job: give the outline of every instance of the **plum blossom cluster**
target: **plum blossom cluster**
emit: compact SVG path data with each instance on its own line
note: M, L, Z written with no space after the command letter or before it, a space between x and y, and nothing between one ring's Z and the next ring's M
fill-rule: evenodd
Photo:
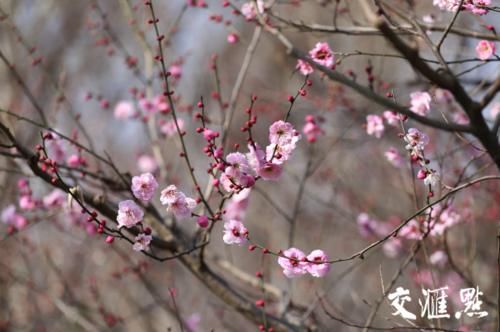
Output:
M328 257L321 249L314 250L307 256L299 249L291 247L283 252L278 259L278 264L282 267L284 275L289 278L292 278L304 275L308 273L314 277L324 277L329 272L331 264L328 261Z
M335 56L329 46L326 42L318 42L313 49L310 50L309 53L310 58L316 63L331 69L334 69L335 65ZM306 61L299 59L297 63L296 67L300 72L301 74L306 75L311 75L314 71L313 67Z
M135 237L133 248L136 251L147 250L152 239L150 227L143 227L144 211L134 200L125 200L118 203L117 221L119 229L123 227L127 228L138 227L142 231ZM191 211L195 208L197 204L196 200L186 196L183 192L179 191L175 185L170 185L161 191L160 198L161 203L167 206L167 211L172 213L178 218L185 218L192 215ZM159 186L154 176L150 173L144 173L132 178L131 190L135 198L145 203L149 202L154 196Z
M415 128L410 128L404 136L403 138L406 143L405 149L409 151L412 162L418 163L421 167L417 174L417 179L423 180L424 184L429 186L431 188L439 183L440 178L438 173L434 170L428 167L429 161L425 158L424 154L424 150L425 146L429 143L429 139L427 135ZM433 196L432 188L429 192L429 196Z
M198 128L198 132L202 133L207 143L204 150L207 155L214 157L215 161L210 167L222 171L220 177L214 181L215 186L221 185L224 190L230 193L237 193L244 189L253 187L257 179L261 178L265 180L277 180L281 175L284 162L288 160L296 147L297 142L300 140L300 134L293 128L292 124L280 120L273 123L269 129L269 139L270 143L264 151L257 143L250 139L248 146L248 153L234 152L227 154L223 159L223 151L222 147L217 147L215 140L220 134L207 128ZM247 122L247 127L242 128L248 132L256 119Z
M491 5L491 0L465 0L462 4L462 8L459 8L461 1L459 0L433 0L433 4L443 10L454 12L460 9L468 11L476 15L484 15L488 13L488 6Z

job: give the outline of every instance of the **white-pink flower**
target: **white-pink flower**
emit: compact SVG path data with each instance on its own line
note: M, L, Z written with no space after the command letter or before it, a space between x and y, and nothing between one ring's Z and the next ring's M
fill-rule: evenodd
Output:
M269 131L269 140L271 144L266 147L266 160L277 164L281 164L285 161L288 160L296 146L296 143L300 140L301 136L293 127L290 123L280 120L275 122L270 126Z
M484 61L488 59L495 53L496 49L495 45L493 42L485 40L480 40L475 49L476 53L476 55L479 59Z
M118 206L119 207L117 217L118 226L119 228L123 227L130 228L136 225L142 221L144 216L144 212L134 201L130 200L126 200L120 202Z
M283 272L286 277L291 278L297 277L307 273L308 262L305 262L306 258L305 254L301 250L292 247L284 251L283 255L278 258L278 264L283 268Z
M321 250L317 249L312 251L307 257L308 263L306 266L306 271L314 277L323 277L329 272L330 268L330 263L328 263L328 256Z
M152 240L152 236L151 235L147 235L143 233L141 233L137 235L134 240L133 249L135 251L140 251L147 250Z
M134 176L132 179L132 184L131 189L135 197L143 201L149 201L153 196L155 192L158 187L158 184L154 176L150 173L145 173L138 176Z
M418 91L410 94L411 102L410 100L411 105L410 110L417 114L422 115L420 116L425 116L429 113L430 109L430 107L431 97L429 93L420 91Z
M432 170L428 170L424 179L423 180L425 185L427 185L434 186L438 184L440 180L439 174L436 171Z
M375 138L379 138L381 137L383 133L385 128L381 117L377 115L367 115L366 120L367 120L366 129L368 135L371 135L377 137Z
M237 220L232 219L224 223L224 230L223 241L227 244L232 245L230 244L242 245L246 243L247 241L248 230L244 227L243 223Z
M170 185L161 192L160 200L162 204L167 206L167 211L172 213L178 218L185 218L191 216L191 211L197 206L196 200L186 196L183 192L178 191L176 185Z
M406 149L409 150L415 150L413 149L423 150L425 146L429 143L429 139L427 135L415 128L410 128L407 133L404 137L404 139L407 144Z
M318 42L313 49L309 51L309 54L312 59L317 63L326 67L330 68L334 65L335 57L332 51L329 46L326 42Z
M117 119L128 119L133 117L136 115L136 111L134 105L129 101L120 101L115 105L114 112L114 117Z

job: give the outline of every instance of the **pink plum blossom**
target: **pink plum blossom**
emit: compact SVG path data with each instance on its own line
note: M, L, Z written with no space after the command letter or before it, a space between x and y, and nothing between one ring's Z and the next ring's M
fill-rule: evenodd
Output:
M130 200L120 201L117 218L119 228L123 227L130 228L136 225L142 221L144 216L144 212L134 201Z
M329 257L321 250L313 250L307 257L308 263L306 266L306 271L314 277L323 277L329 272L330 268L330 263L327 263Z
M317 63L326 67L330 68L334 65L335 57L332 51L329 46L326 42L318 42L313 49L309 51L309 54L312 59Z
M22 195L19 199L19 207L24 210L32 210L36 208L37 207L37 203L35 199L29 194L25 195Z
M115 105L114 112L114 117L117 119L122 119L122 120L131 118L135 116L136 115L136 111L134 106L132 102L128 101L120 101Z
M52 191L42 199L45 208L59 207L63 205L65 203L67 196L62 190L58 189L55 189Z
M251 188L245 188L239 192L234 194L226 205L225 208L226 212L224 215L224 220L229 220L233 219L242 221L244 219L249 203L249 196L251 192Z
M277 164L268 162L267 162L259 168L257 173L262 179L267 180L273 180L275 181L279 179L282 173L283 169L282 165Z
M145 173L153 173L158 169L158 165L154 157L150 155L146 154L145 154L138 156L137 163L137 167L140 172Z
M196 200L186 196L183 192L178 191L177 187L174 185L170 185L161 192L160 200L162 204L167 206L167 211L172 213L178 218L185 218L191 216L191 211L197 206Z
M209 225L209 219L206 215L202 215L197 218L197 223L199 227L204 228L208 227Z
M247 160L250 167L253 171L254 174L257 174L260 168L267 162L266 159L266 154L257 143L252 144L248 144L248 148L249 152L246 155Z
M440 250L438 250L436 251L430 255L429 260L430 263L437 266L442 267L446 264L448 260L448 256L447 255L444 251Z
M316 119L311 115L307 115L306 118L306 122L302 130L308 141L308 142L312 143L316 142L317 138L321 135L325 133L324 132L317 123Z
M152 100L144 98L140 98L138 102L139 108L141 109L144 114L149 114L158 112L155 104Z
M309 263L305 262L306 258L305 254L300 250L292 247L284 251L282 256L278 257L278 264L283 268L283 272L286 277L291 278L297 277L303 275L307 273L308 264Z
M152 240L152 236L151 235L147 235L143 233L141 233L137 235L134 240L133 249L135 251L140 251L147 250Z
M314 71L313 67L307 62L301 59L300 58L297 62L296 69L298 69L301 74L305 76L312 74Z
M390 147L384 154L386 158L393 166L398 168L402 166L404 161L402 157L397 149L393 147Z
M182 75L182 68L181 66L177 64L173 64L168 68L168 72L176 79L180 79Z
M400 124L400 122L405 118L399 114L395 112L387 110L389 111L383 111L383 116L388 124L392 126L398 127Z
M385 255L390 258L395 258L400 254L403 247L402 242L399 238L391 238L384 242L384 243L382 248Z
M409 151L411 155L419 158L423 158L423 151L425 146L429 143L429 139L427 135L415 128L409 128L407 133L404 137L404 141L408 144L404 148Z
M237 220L232 219L224 223L224 230L223 241L227 244L232 245L230 244L243 245L247 242L247 238L248 230L244 227L243 223Z
M446 10L452 12L454 12L458 10L460 4L460 0L433 0L433 4L434 6L438 6L441 10Z
M290 123L280 120L275 122L270 126L269 131L269 140L271 144L266 147L266 159L271 162L278 164L282 164L282 163L290 158L291 154L295 148L297 142L301 139L300 135L293 127Z
M424 179L424 184L427 185L434 186L438 184L440 180L439 174L435 171L433 170L428 170Z
M4 224L9 225L14 227L18 230L22 230L24 228L28 225L28 220L22 215L16 212L16 206L12 204L8 206L1 212L0 218Z
M264 9L265 9L263 0L257 0L257 7L255 4L253 0L247 2L242 5L241 10L242 15L244 16L247 21L253 20L257 15L257 9L260 14L264 13Z
M250 174L252 174L252 170L245 155L239 152L235 152L227 155L226 157L226 161L228 165L225 169L223 173L220 178L221 183L225 190L229 192L234 191L238 191L242 188L248 188L253 186L255 182L254 177Z
M439 88L437 88L434 93L435 99L437 102L442 103L450 103L452 100L453 102L453 97L452 93L448 90Z
M176 122L172 119L163 123L160 128L161 133L168 137L172 137L176 135L177 133L177 129L175 123ZM177 118L177 123L181 132L184 130L184 120Z
M429 93L420 91L418 91L410 94L411 102L410 100L411 105L410 110L417 114L422 115L420 116L425 116L429 113L430 109L430 107L431 97Z
M483 7L486 7L490 5L491 5L491 0L466 0L468 1L464 1L463 7L466 11L467 10L476 15L484 15L488 13L488 9Z
M371 135L377 137L375 138L379 138L381 137L383 133L385 128L381 117L377 115L367 115L366 120L367 120L366 129L368 135Z
M227 39L228 43L233 44L237 43L239 40L239 35L235 33L230 33L227 37Z
M143 201L149 201L153 196L155 192L158 187L158 184L154 176L150 173L144 173L138 176L134 176L132 179L132 184L131 189L135 197Z
M362 213L358 215L357 220L358 229L360 233L363 238L367 238L376 234L375 230L377 226L376 225L377 221L373 219L366 213Z
M477 58L484 61L488 59L495 53L496 49L495 45L493 42L485 40L480 40L475 49Z
M170 105L169 105L167 97L166 97L162 94L158 94L160 95L155 96L152 101L152 105L155 110L164 114L169 113L170 111Z
M74 155L69 156L66 162L68 166L73 167L85 167L87 166L87 162L85 158L84 158L80 155L76 154L72 154Z

